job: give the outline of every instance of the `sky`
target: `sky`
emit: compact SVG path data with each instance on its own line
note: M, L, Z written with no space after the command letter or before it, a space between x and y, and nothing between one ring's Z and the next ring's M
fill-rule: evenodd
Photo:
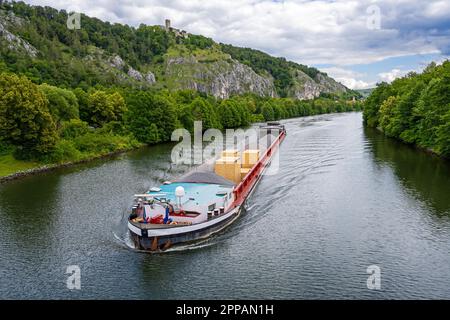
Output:
M389 82L412 71L419 72L431 62L442 62L450 57L450 0L333 0L149 0L25 0L28 4L45 5L69 11L81 12L103 20L137 26L142 23L149 25L163 24L166 17L172 21L172 26L193 33L210 37L219 42L258 49L275 56L280 56L299 63L317 67L353 90L374 87L378 82L385 81Z

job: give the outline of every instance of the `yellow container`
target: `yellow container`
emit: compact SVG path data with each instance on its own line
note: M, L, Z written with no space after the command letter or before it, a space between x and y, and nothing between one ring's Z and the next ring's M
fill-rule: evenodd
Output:
M215 172L216 174L236 183L240 182L241 175L240 168L241 170L240 158L238 157L224 157L217 160L216 159L215 166Z
M235 149L228 149L223 151L222 152L222 158L231 157L239 157L239 151Z
M252 150L251 149L243 151L242 158L242 167L245 168L251 168L258 162L259 158L259 150Z
M252 168L242 168L241 167L240 172L241 182L248 173L251 169Z

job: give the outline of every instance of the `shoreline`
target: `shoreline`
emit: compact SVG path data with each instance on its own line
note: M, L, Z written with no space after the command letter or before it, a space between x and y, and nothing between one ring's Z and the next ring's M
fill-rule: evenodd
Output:
M398 138L387 136L384 132L381 127L371 127L366 125L368 124L364 124L365 127L375 129L375 132L376 131L381 134L386 138L390 139L397 142L416 150L429 155L445 161L450 161L450 158L444 156L438 153L432 149L420 146L420 145L413 143L409 143L399 138Z
M147 147L147 145L143 145L136 148L124 150L119 150L115 151L105 154L74 161L57 164L53 164L45 165L26 170L19 171L9 175L0 178L0 184L15 180L17 180L29 176L44 173L63 168L67 168L82 164L88 163L97 160L110 158L136 150L138 150L141 148Z
M144 144L136 148L115 151L105 154L87 158L85 159L74 161L57 164L53 164L45 165L25 170L18 171L14 173L10 174L6 176L0 177L0 184L6 183L6 182L20 179L29 176L37 174L49 172L55 170L62 168L67 168L81 164L88 163L100 159L104 159L137 150L141 148L147 147L151 145ZM335 114L344 114L348 112L336 112L334 113L326 113L322 114L312 115L310 116L317 116ZM285 119L280 119L280 121L292 119L293 118L287 118ZM169 143L167 142L160 142L154 145L165 143ZM298 118L311 117L309 116L303 116L301 117L296 117ZM350 112L362 112L360 111L347 111Z

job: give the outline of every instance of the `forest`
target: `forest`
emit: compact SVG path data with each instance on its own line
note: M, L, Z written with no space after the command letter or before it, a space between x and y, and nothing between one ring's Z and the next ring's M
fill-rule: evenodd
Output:
M364 121L367 126L377 128L383 131L385 135L428 150L445 157L450 157L450 62L446 61L442 65L430 64L421 74L411 73L404 77L396 80L391 84L383 83L379 84L364 103Z
M17 160L36 161L44 163L59 163L76 161L114 152L132 149L145 144L152 144L169 141L173 130L177 128L186 128L192 131L194 121L203 120L203 129L214 128L219 129L245 127L254 122L274 120L325 113L361 110L361 103L338 100L334 97L323 97L309 101L302 101L285 98L265 98L249 94L222 100L194 91L186 90L171 92L164 90L145 90L115 87L92 87L87 90L81 88L67 89L45 84L36 84L25 76L4 72L0 74L0 157L11 155Z
M42 165L75 162L117 152L133 149L143 145L170 141L172 130L183 127L192 130L194 121L202 120L204 129L213 128L219 129L245 127L256 122L327 113L361 110L361 102L349 102L357 94L352 91L337 94L329 93L309 102L283 97L292 80L292 68L299 68L309 75L316 76L318 70L273 57L255 50L216 44L211 38L190 34L188 38L178 37L158 26L141 25L137 27L106 22L81 14L83 29L71 30L66 27L67 12L47 7L31 6L22 2L0 2L0 23L8 27L5 31L18 36L36 49L35 53L0 35L0 177L22 170ZM163 86L155 86L127 78L123 81L119 81L121 73L112 74L101 64L109 64L109 57L120 56L125 62L121 71L124 75L130 67L145 73L149 65L156 66L161 65L169 50L179 45L192 51L218 47L233 58L249 65L258 72L272 74L280 98L261 97L249 93L224 99L216 98L207 94L189 90L169 91Z

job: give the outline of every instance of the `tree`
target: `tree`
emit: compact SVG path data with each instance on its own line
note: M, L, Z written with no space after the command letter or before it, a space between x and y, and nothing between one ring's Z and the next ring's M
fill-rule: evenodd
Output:
M387 136L394 137L398 137L401 131L401 127L399 126L398 115L398 105L399 105L398 101L398 97L391 96L383 102L379 111L380 113L379 124Z
M215 110L211 104L206 100L200 97L196 97L189 106L189 110L192 115L194 121L202 121L202 128L205 130L212 128L220 128L220 122L217 115Z
M250 113L249 109L245 100L235 97L229 100L231 100L233 104L233 111L235 112L237 121L236 126L240 126L244 127L249 125L250 123Z
M266 121L271 121L275 120L274 111L270 102L267 102L262 106L261 111L263 116Z
M88 122L90 121L89 103L88 98L89 98L89 94L85 92L82 88L77 88L73 90L73 92L77 98L79 109L79 116L81 120Z
M79 136L81 136L89 132L89 127L87 123L79 119L70 119L72 120L63 123L61 129L61 137L65 139L73 139Z
M448 110L448 107L450 103L450 74L445 74L442 78L434 78L423 91L418 103L418 107L413 111L421 116L418 125L418 140L420 145L427 147L432 147L436 144L437 134L436 128L444 124L443 122L444 116Z
M378 118L379 114L378 113L382 103L390 96L392 95L392 89L390 85L384 82L379 84L376 88L367 99L364 108L363 119L366 124L371 127L378 127Z
M48 102L44 94L40 91L38 87L25 77L2 73L0 76L0 134L6 142L16 147L15 156L22 159L31 159L36 157L40 157L52 151L57 141L56 127L48 108Z
M94 125L99 127L111 121L116 121L121 119L125 111L126 113L126 106L124 98L117 92L110 94L104 91L99 90L91 93L88 98L88 106L89 122Z
M130 94L127 98L127 103L129 108L125 118L128 128L138 140L143 143L151 144L164 141L170 141L171 135L176 126L176 117L175 108L173 104L168 98L161 94L157 94L141 91Z
M372 93L366 101L364 107L364 120L367 125L381 128L386 135L400 139L408 143L414 143L421 147L429 149L446 156L450 154L450 128L448 124L450 119L450 62L445 62L439 66L433 63L428 66L422 74L411 73L389 85L385 83L379 85Z
M240 126L241 120L240 116L237 109L236 104L231 100L223 100L218 106L217 111L223 128L235 128Z
M77 97L75 95L72 91L48 85L49 84L43 84L39 86L41 90L45 95L49 103L49 109L55 121L59 126L62 121L67 121L79 118L79 109Z

